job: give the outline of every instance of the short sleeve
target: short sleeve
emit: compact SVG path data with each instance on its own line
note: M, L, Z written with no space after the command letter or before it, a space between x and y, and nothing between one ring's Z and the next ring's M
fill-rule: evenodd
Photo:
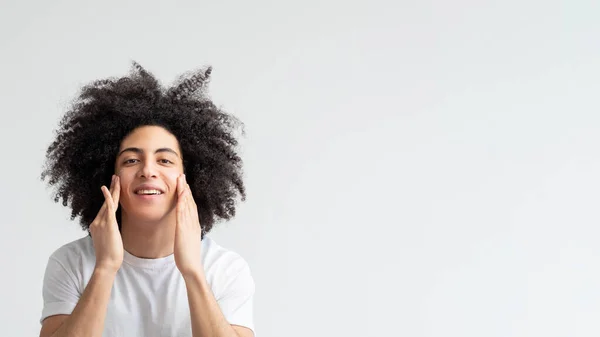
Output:
M60 314L71 314L79 300L80 295L74 275L53 255L49 258L45 272L42 291L43 299L43 308L40 323L47 317Z
M231 278L225 282L225 286L217 301L226 319L230 324L242 326L246 327L254 331L253 312L253 301L255 290L255 284L249 266L245 261L241 260L241 267L237 273Z

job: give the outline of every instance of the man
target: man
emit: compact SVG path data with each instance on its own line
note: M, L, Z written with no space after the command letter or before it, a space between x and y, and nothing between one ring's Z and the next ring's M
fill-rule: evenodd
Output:
M204 94L211 69L195 73L168 89L163 89L152 75L134 62L134 71L127 77L97 81L83 88L78 100L64 117L56 138L47 151L47 163L41 177L57 190L55 200L71 207L73 219L80 216L80 224L90 235L62 246L48 260L43 287L42 337L91 336L179 336L254 337L253 312L254 283L248 264L241 256L220 246L206 235L219 217L226 220L235 216L235 202L238 195L245 201L245 188L241 177L242 162L235 149L237 142L233 134L237 120L216 107Z

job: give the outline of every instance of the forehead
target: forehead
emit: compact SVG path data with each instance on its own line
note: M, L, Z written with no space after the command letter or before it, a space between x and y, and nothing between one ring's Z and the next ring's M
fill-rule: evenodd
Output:
M139 148L145 151L152 151L161 148L170 148L178 152L179 152L179 143L174 135L165 129L159 126L142 126L134 130L121 141L120 150L131 147Z

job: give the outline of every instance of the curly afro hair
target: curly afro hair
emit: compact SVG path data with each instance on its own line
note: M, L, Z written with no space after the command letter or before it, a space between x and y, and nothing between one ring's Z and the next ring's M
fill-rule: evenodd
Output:
M182 153L184 169L196 203L204 237L220 219L228 220L235 216L236 198L246 199L245 188L242 178L242 161L236 150L238 142L233 134L237 127L243 125L238 119L222 111L207 97L206 88L212 68L190 72L180 77L171 88L163 88L156 78L134 61L129 76L99 80L85 86L61 121L54 140L48 148L41 178L54 188L54 201L71 208L71 221L80 216L80 226L89 232L89 227L104 202L100 186L109 186L114 170L114 165L121 141L135 129L141 126L162 126L178 139ZM116 215L120 226L120 208Z

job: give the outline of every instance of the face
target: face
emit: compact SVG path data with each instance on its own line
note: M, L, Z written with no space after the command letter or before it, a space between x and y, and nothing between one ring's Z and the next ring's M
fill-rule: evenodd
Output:
M121 188L120 201L123 217L145 221L159 221L172 212L175 207L177 199L176 194L177 178L183 171L183 165L181 151L176 137L160 126L143 126L136 129L122 140L115 164L115 172L120 178Z

